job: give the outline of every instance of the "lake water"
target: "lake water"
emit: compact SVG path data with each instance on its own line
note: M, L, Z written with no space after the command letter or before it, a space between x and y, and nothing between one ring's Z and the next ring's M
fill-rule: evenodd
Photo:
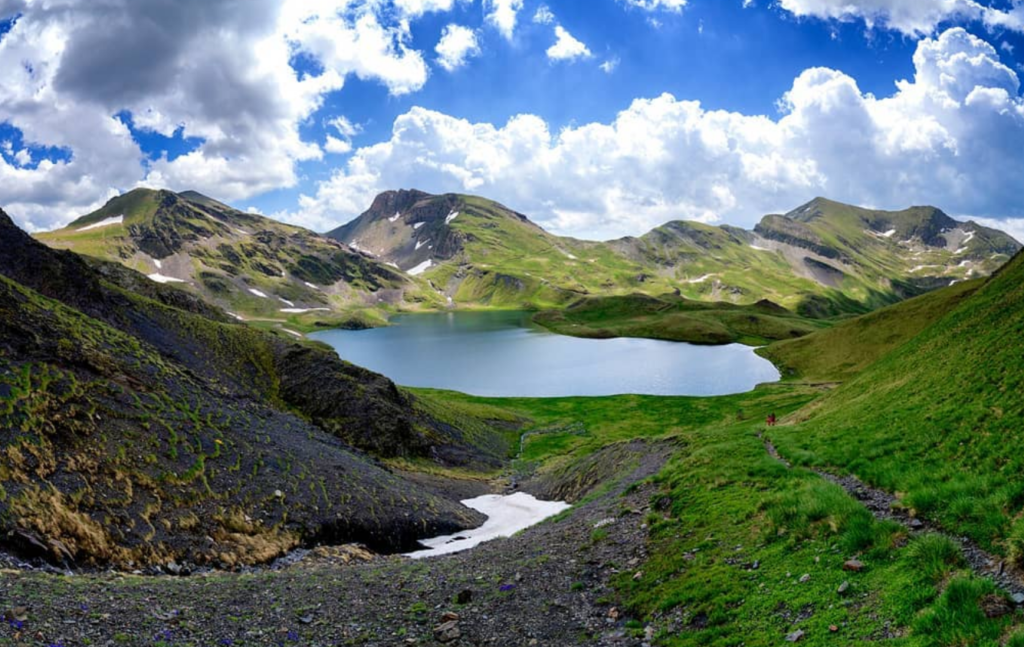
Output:
M741 345L707 346L643 339L590 340L553 334L530 322L531 313L500 311L401 315L394 318L390 327L359 331L333 330L314 333L309 337L332 345L343 359L386 375L400 385L454 390L479 396L528 397L597 396L620 394L681 395L705 396L747 392L759 383L778 381L780 374L771 363L755 354L752 348Z

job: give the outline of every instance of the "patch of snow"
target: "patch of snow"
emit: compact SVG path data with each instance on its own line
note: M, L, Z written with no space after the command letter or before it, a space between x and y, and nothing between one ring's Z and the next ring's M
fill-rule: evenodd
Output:
M268 295L259 290L251 288L250 287L249 292L258 297L263 298L269 298Z
M969 260L965 260L960 263L959 263L958 267L963 268L973 263Z
M162 263L160 260L154 259L153 258L153 262L157 269L162 269Z
M147 275L149 279L155 282L163 284L174 283L185 283L186 281L176 278L163 275L158 273L154 273L154 274Z
M280 297L278 297L279 300L290 307L294 308L294 303L290 301Z
M413 229L416 230L417 230L425 224L427 224L424 222L418 222L414 224L413 225Z
M415 250L418 250L426 243L424 242L417 240L415 244Z
M376 258L377 254L368 249L364 249L360 247L356 240L350 241L350 246L357 251L367 254Z
M408 270L407 271L408 274L415 276L422 274L427 270L433 265L432 261L428 259L428 260L423 262Z
M310 312L322 311L329 312L331 309L322 307L320 308L291 308L281 309L280 312L290 314L302 314Z
M239 321L244 321L246 320L242 317L232 312L226 311L227 312L225 313Z
M400 268L396 263L392 262L386 262L385 264L389 266L393 267L397 269L401 269Z
M445 220L445 224L447 225L449 224L458 217L459 213L460 212L452 211L446 216Z
M707 274L695 279L690 279L686 281L686 283L693 284L697 284L702 283L714 275Z
M111 225L123 223L124 215L119 215L119 216L108 218L93 224L77 229L78 232L82 232L98 228L110 226Z
M878 237L886 238L890 238L896 233L896 229L892 229L885 232L877 232L868 228L865 233Z
M770 252L773 250L763 247L756 245L752 244L748 246L754 250Z
M298 332L285 328L280 328L285 332L295 336L299 338L304 338L304 335Z
M432 250L433 249L433 245L429 245L427 248L428 250Z
M393 223L400 219L401 215L400 213L396 212L395 215L389 218L388 219L389 222Z
M935 268L940 268L943 266L935 265L918 265L908 271L911 273L917 272L924 269Z
M566 503L558 501L541 501L530 495L522 492L517 492L511 495L487 495L461 501L463 505L485 514L488 518L482 526L456 534L437 537L419 541L428 548L405 554L411 558L416 559L460 552L496 538L507 537L538 523L571 507Z
M235 227L235 231L245 236L247 236L251 235L251 233L241 229Z
M311 289L319 289L318 286L315 285L309 282L304 282L305 285Z

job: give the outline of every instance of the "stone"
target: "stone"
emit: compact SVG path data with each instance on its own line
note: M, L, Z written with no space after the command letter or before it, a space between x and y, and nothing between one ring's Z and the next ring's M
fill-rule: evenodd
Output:
M616 607L612 607L608 612L607 617L614 621L618 620L620 616L620 610Z
M632 576L633 581L638 581L642 579L643 575L643 571L638 571Z
M856 559L852 559L847 561L843 565L843 570L855 572L859 572L864 570L865 566L863 563Z
M461 634L456 621L447 621L433 628L434 637L438 642L445 643L451 642L460 638Z
M473 594L472 590L468 589L464 589L459 592L456 597L456 603L462 605L470 603L472 600Z
M441 617L442 623L447 622L454 621L458 622L460 618L459 614L449 611L444 613Z
M1024 605L1024 593L1016 593L1011 596L1012 601L1019 606Z
M829 631L833 633L834 633L838 632L839 628L837 625L830 625L829 627Z
M837 594L841 595L845 594L849 589L850 585L848 581L843 581L837 590Z
M799 583L804 583L808 582L811 578L810 574L803 574L799 579Z
M909 527L913 529L918 529L923 528L924 524L921 520L914 518L909 521Z
M785 640L787 642L796 643L803 639L805 632L802 630L797 630L786 635Z

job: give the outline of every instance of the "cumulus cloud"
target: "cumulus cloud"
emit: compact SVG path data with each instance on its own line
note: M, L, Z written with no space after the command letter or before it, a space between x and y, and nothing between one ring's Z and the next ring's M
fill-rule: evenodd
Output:
M536 24L541 24L545 25L555 23L555 17L550 8L546 5L542 4L537 9L532 20Z
M683 8L688 5L688 0L625 0L627 5L633 7L648 11L665 10L673 12L681 12Z
M960 29L952 29L917 46L915 78L900 82L889 97L866 95L852 77L834 69L812 68L799 75L780 102L784 112L776 118L705 109L699 102L680 100L668 94L635 101L609 123L590 123L553 132L540 117L522 114L501 125L473 122L417 107L396 119L390 140L357 150L347 165L300 202L300 211L291 217L324 230L364 211L378 191L399 187L477 193L502 201L560 233L600 238L639 234L670 219L722 220L751 227L764 213L788 210L819 194L857 204L899 209L912 204L934 204L954 214L995 219L1024 218L1018 190L1024 183L1020 152L1024 147L1024 107L1015 73L1001 63L994 47Z
M547 57L554 61L572 61L581 58L590 58L592 54L588 47L582 42L577 39L561 25L556 25L555 30L556 42L546 50Z
M397 0L392 9L377 1L329 0L290 3L283 0L179 0L172 2L65 0L58 2L8 2L0 3L0 14L22 14L0 43L0 121L18 130L27 146L64 149L68 159L25 164L26 157L0 163L0 180L5 188L5 206L28 228L50 228L93 208L120 191L140 184L178 189L196 188L230 201L297 184L297 163L322 158L324 149L300 136L300 125L322 106L325 95L341 89L349 75L381 83L395 96L419 90L430 74L422 54L410 45L409 18L426 12L447 10L463 0ZM199 141L198 147L176 158L147 161L124 121L114 115L130 113L133 128ZM348 140L334 135L324 143L329 153L343 150ZM305 60L307 71L299 75L291 65L296 58Z
M808 16L826 19L846 20L863 19L869 27L877 25L886 27L912 35L926 35L931 33L943 22L955 19L980 20L990 26L1006 28L1019 31L1024 30L1024 4L1014 0L1012 8L1003 9L986 6L974 0L779 0L779 6L797 16Z
M440 40L435 48L438 58L438 63L446 70L451 72L463 66L469 58L481 54L476 34L473 30L460 25L450 24L445 27Z
M513 38L517 22L518 13L523 9L523 0L485 0L485 5L487 9L486 19L488 23L497 28L504 37L509 40Z

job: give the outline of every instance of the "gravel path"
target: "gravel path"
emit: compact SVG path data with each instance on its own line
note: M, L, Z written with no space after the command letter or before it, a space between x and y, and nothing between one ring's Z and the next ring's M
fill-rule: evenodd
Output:
M615 607L616 595L610 580L621 572L637 570L646 559L647 529L644 519L654 486L627 487L657 472L671 451L667 446L651 445L651 450L614 489L578 505L561 517L539 524L511 538L489 542L463 553L414 561L400 556L378 557L354 548L338 547L299 554L297 562L250 573L212 573L182 577L145 577L111 573L69 576L5 569L0 574L0 613L7 615L0 629L0 645L7 637L26 645L311 645L438 645L562 646L575 644L642 647L645 631L624 627L629 618Z
M958 544L971 570L978 576L990 578L1001 588L1010 593L1017 605L1024 605L1024 572L1012 566L1001 558L986 551L970 538L952 535L935 523L911 516L907 510L897 504L898 500L893 494L867 485L853 475L838 476L821 470L811 470L824 479L841 487L864 505L877 519L894 521L906 527L911 534L930 533L942 534ZM759 433L768 454L788 468L792 468L792 464L780 455L771 441Z

